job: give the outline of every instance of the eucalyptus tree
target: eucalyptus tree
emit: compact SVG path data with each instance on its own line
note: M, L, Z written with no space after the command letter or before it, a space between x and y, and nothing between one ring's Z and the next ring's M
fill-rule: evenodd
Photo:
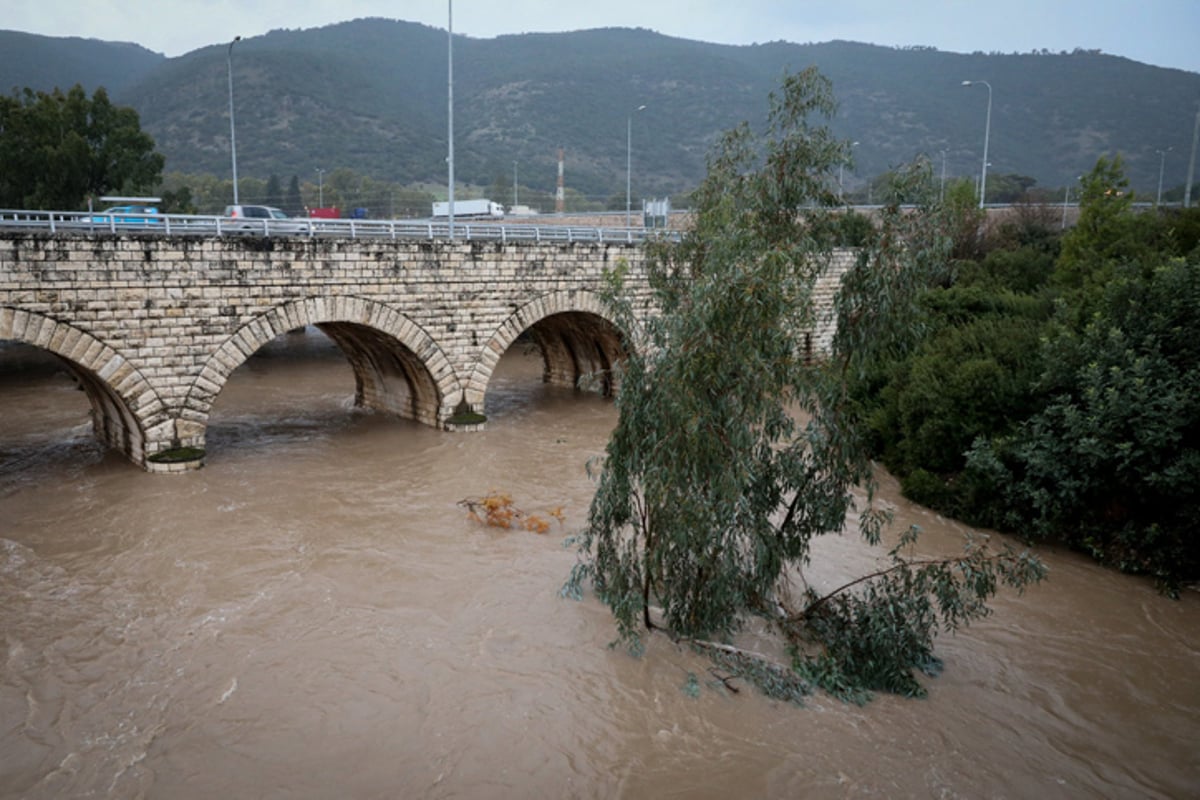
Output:
M816 683L852 699L873 688L920 695L914 669L934 670L933 635L987 613L985 601L1003 581L1019 587L1042 576L1042 566L1027 553L993 553L978 539L954 557L914 560L909 554L917 532L902 534L877 570L824 595L803 587L814 537L841 530L854 509L867 542L881 544L888 516L873 500L872 467L848 380L909 345L917 325L913 301L917 292L946 261L948 238L939 231L938 209L901 214L898 202L885 212L879 228L844 279L836 302L837 330L830 357L813 361L801 338L817 321L816 282L833 268L837 228L836 167L848 158L850 143L837 140L823 123L836 110L831 84L811 68L786 77L770 99L766 130L759 136L745 123L724 135L709 159L708 176L694 196L694 226L681 242L657 244L648 254L650 278L660 314L642 326L621 378L618 421L602 462L586 528L577 539L579 558L563 591L578 597L589 582L614 614L620 640L637 652L648 632L660 630L691 643L773 694L796 699ZM779 665L732 646L729 640L752 614L766 618L789 641L794 662ZM906 171L893 197L908 204L930 194L932 179L927 165ZM637 330L619 269L612 274L608 302L625 331Z

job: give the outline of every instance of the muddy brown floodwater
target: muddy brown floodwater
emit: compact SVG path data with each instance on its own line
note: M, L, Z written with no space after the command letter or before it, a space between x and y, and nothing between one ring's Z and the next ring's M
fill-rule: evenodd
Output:
M582 523L592 491L584 461L601 452L616 416L609 400L541 384L539 358L518 348L506 355L488 392L489 430L455 435L352 408L353 374L329 343L313 331L282 337L237 370L213 408L205 469L180 476L146 474L92 442L84 395L22 347L3 348L8 367L0 374L0 798L898 798L1183 798L1200 796L1200 593L1165 600L1147 582L1108 571L1070 553L1044 550L1051 578L1022 596L1002 595L991 617L938 644L946 665L924 701L882 696L861 709L818 695L801 709L745 691L733 695L707 684L707 661L656 636L640 659L607 646L616 634L609 613L594 597L570 602L557 594L575 558L562 540ZM468 521L456 501L495 488L533 512L564 506L566 525L548 535L487 529ZM962 527L905 501L885 474L882 489L902 524L919 523L931 551L957 549ZM813 579L830 585L880 556L848 536L825 538ZM684 691L690 672L702 678L699 698Z

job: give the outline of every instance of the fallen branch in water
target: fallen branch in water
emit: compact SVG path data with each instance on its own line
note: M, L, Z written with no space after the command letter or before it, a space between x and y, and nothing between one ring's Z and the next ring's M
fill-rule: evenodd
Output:
M520 528L539 534L545 534L550 530L551 524L548 520L535 514L530 514L514 506L511 495L490 491L486 496L474 498L465 498L456 504L466 509L471 519L487 526L506 529ZM545 513L562 524L564 517L562 506Z

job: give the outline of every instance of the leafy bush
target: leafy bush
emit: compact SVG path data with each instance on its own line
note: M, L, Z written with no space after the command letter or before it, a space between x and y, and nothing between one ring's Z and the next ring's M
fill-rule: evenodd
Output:
M867 373L855 391L871 415L874 450L899 477L906 496L968 522L1065 542L1123 570L1154 575L1167 591L1200 577L1200 538L1192 535L1200 501L1200 210L1137 213L1118 160L1101 159L1083 182L1083 207L1079 224L1063 239L1061 252L1044 225L1031 216L992 238L1011 247L959 265L954 287L927 293L928 335L902 360Z
M1052 246L1024 245L1014 250L991 250L981 262L968 262L960 267L957 285L986 287L993 290L1025 295L1038 295L1047 285L1054 270L1057 248Z
M872 423L889 467L903 476L918 466L935 473L953 473L965 466L965 452L977 437L1002 435L1032 412L1035 398L1031 389L1039 374L1039 358L1042 318L1049 308L1045 303L1009 294L990 294L975 288L932 291L925 301L943 327L923 342L913 356L893 371L891 383L883 390Z
M1021 425L1013 437L976 446L969 460L974 475L1004 487L995 500L1005 508L984 513L1036 536L1060 538L1123 570L1154 575L1168 590L1200 576L1200 539L1192 533L1200 508L1200 261L1175 259L1146 276L1138 266L1123 267L1106 293L1099 313L1079 336L1064 330L1047 350L1047 380L1054 382L1055 393L1048 405Z

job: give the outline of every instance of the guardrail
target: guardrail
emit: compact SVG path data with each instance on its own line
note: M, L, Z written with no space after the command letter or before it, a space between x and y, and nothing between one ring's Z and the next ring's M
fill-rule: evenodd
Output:
M152 233L170 236L285 236L446 240L451 238L448 220L379 220L310 218L256 219L193 215L162 214L150 215L0 209L0 230L29 230L56 233ZM453 240L515 242L558 242L639 243L646 240L679 239L680 232L660 229L588 227L562 225L504 224L455 220Z

